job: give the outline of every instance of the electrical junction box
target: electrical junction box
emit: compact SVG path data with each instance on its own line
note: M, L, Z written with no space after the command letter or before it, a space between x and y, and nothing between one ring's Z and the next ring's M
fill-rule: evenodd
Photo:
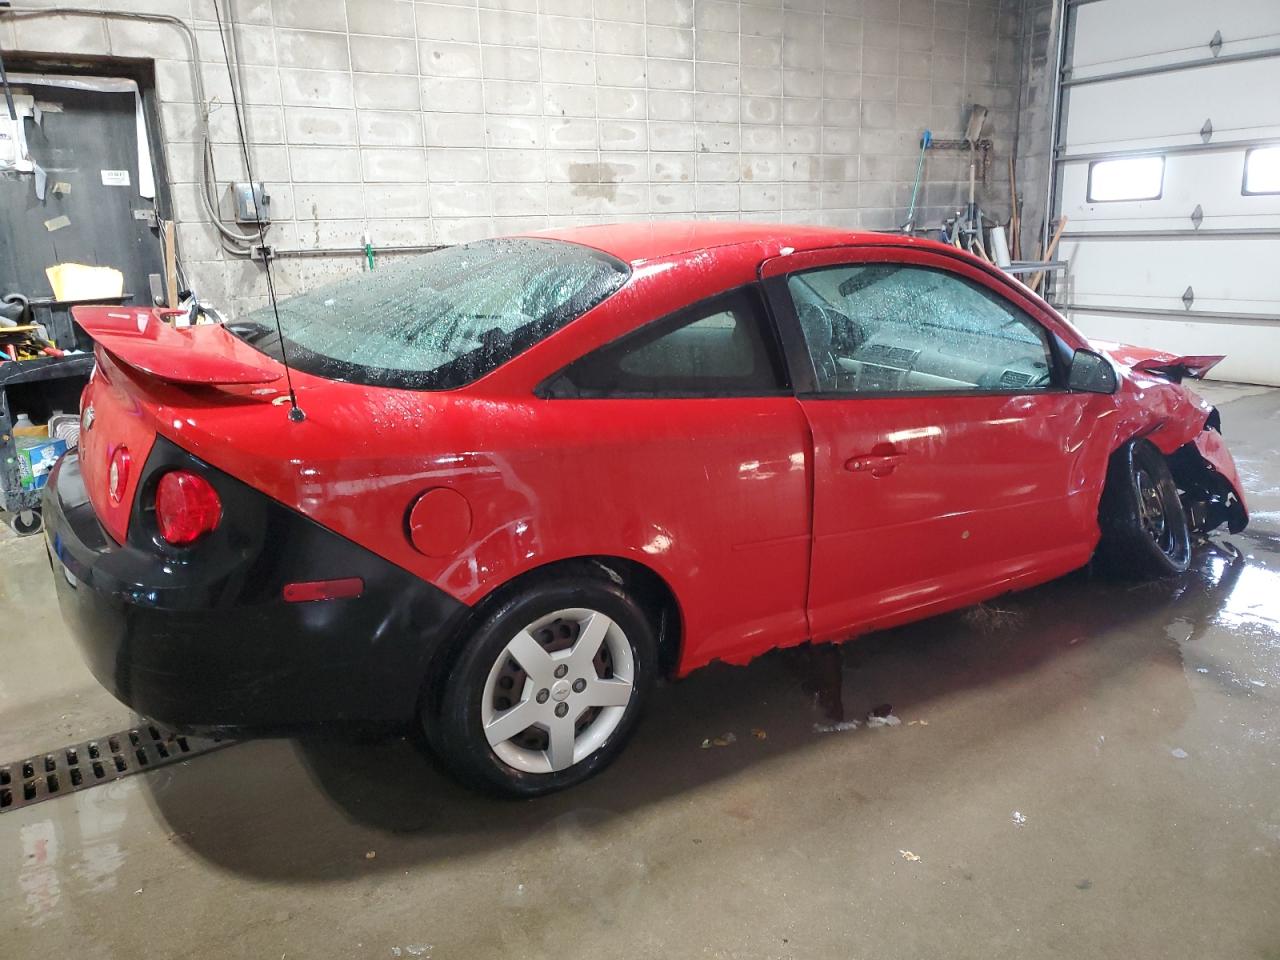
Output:
M270 196L267 192L264 183L259 181L255 183L243 182L235 182L230 185L235 207L235 218L238 223L255 225L260 221L265 224L271 223L270 208Z

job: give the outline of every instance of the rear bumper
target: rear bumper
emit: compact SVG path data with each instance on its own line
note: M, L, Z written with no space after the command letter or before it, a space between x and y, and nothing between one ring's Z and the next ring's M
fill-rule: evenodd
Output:
M65 455L51 475L44 499L45 531L61 611L93 674L114 696L143 715L188 732L220 731L236 735L284 733L326 725L394 727L412 720L431 658L457 629L467 609L440 590L203 463L163 439L156 442L138 489L147 489L146 478L176 466L197 469L209 478L224 501L224 522L215 534L183 552L157 545L148 533L145 511L136 503L127 541L118 545L105 534L86 496L76 454ZM284 583L360 576L365 590L355 598L289 603L281 599Z

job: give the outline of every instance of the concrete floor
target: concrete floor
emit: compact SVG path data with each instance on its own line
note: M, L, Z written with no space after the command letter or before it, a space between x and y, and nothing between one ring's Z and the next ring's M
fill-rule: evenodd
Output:
M635 742L616 766L587 786L544 801L516 804L477 799L434 772L410 746L274 741L247 744L0 816L0 955L92 958L485 957L984 958L1280 958L1280 461L1280 392L1208 385L1250 491L1255 523L1241 536L1215 536L1184 581L1134 586L1095 581L1084 572L980 608L831 648L775 653L744 669L712 668L661 690ZM0 540L0 758L13 759L129 726L131 719L82 668L57 616L42 542ZM819 733L838 720L859 719L888 703L902 725ZM731 733L735 743L703 749L703 740Z

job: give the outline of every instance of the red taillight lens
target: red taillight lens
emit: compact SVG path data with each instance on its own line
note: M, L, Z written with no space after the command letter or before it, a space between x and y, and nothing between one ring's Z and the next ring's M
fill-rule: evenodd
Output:
M212 485L200 475L184 470L175 470L164 475L159 482L156 494L156 517L161 537L170 544L180 546L192 543L216 528L221 518L221 502Z
M115 504L119 504L122 500L128 485L131 463L131 457L126 446L118 446L112 454L109 465L108 484L108 490L111 501Z

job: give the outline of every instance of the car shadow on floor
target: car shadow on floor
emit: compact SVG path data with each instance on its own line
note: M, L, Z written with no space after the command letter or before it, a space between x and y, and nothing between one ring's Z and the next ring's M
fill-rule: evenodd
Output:
M474 856L527 840L539 831L587 828L713 786L718 781L777 765L790 771L798 753L828 747L836 736L868 764L868 784L878 776L918 778L923 788L937 772L894 763L895 738L961 693L1002 688L1035 674L1034 694L1005 699L1008 716L963 732L965 748L997 739L1010 729L1129 680L1136 670L1182 668L1181 643L1216 617L1252 562L1222 541L1199 548L1192 573L1179 580L1138 584L1105 582L1085 571L974 608L858 639L853 643L775 651L742 668L713 665L681 681L660 686L634 740L610 770L575 789L534 801L503 801L478 795L454 783L410 740L366 744L336 739L250 742L192 762L167 777L148 778L149 800L172 831L171 837L201 857L233 872L266 878L322 882ZM1190 688L1176 682L1173 702L1134 721L1173 729L1190 711ZM867 714L890 712L903 723L896 731L866 729ZM830 727L850 721L864 722L857 731L825 734ZM1276 543L1260 543L1258 553L1280 554ZM854 800L871 785L849 784Z

